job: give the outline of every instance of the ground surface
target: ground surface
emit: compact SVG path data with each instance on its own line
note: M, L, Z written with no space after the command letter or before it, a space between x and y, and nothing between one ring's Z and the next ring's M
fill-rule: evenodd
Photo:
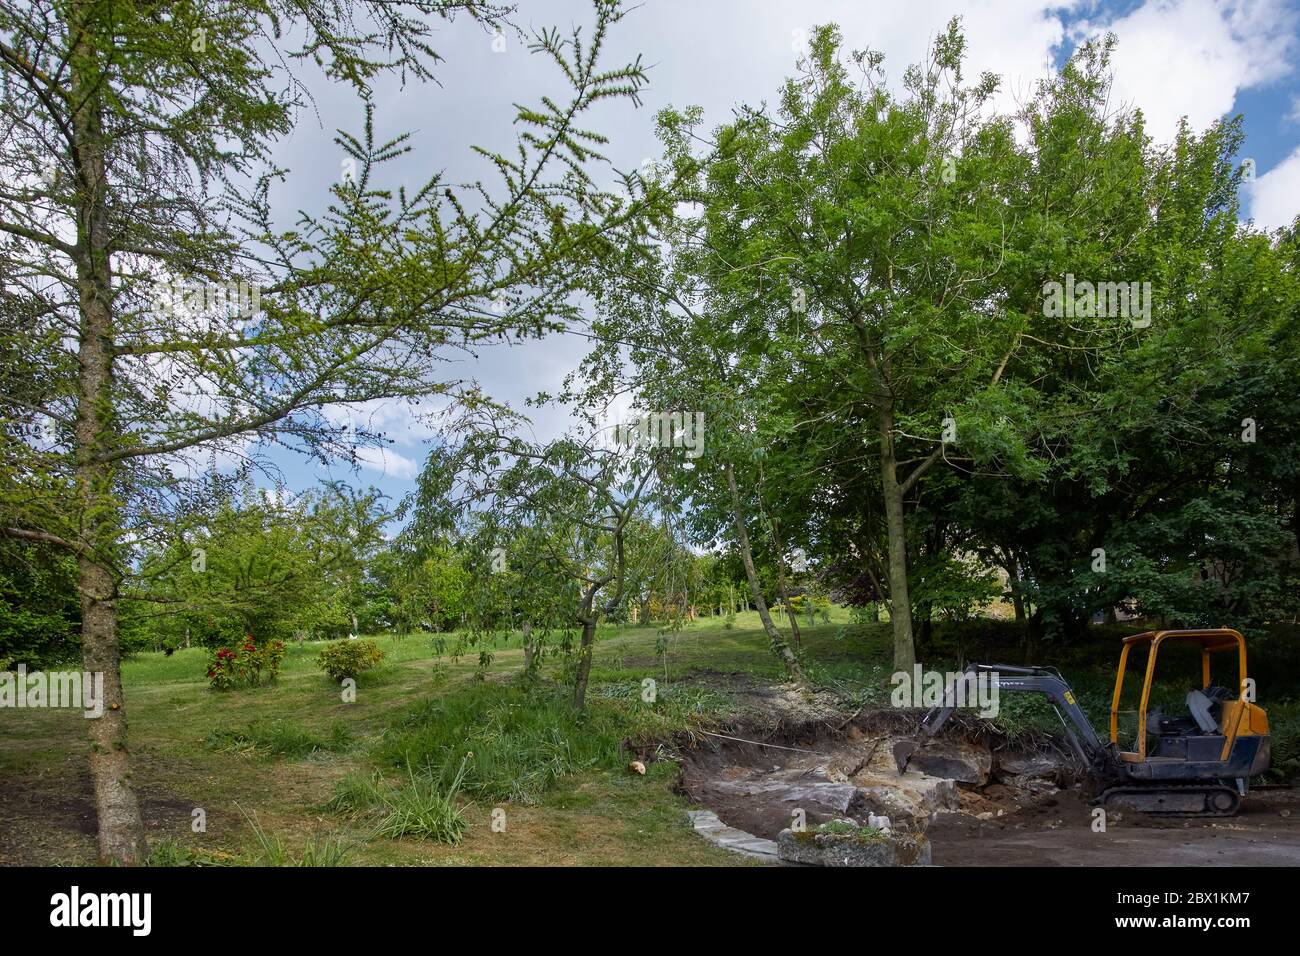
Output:
M1067 797L1045 812L1005 817L997 821L981 821L955 815L940 817L930 829L934 865L951 866L1288 866L1300 866L1300 792L1266 790L1249 794L1241 813L1231 820L1168 822L1159 823L1126 817L1108 826L1105 834L1091 831L1089 807L1081 800Z
M710 843L693 830L686 813L691 807L713 809L724 824L770 840L789 821L790 803L731 788L823 771L831 754L829 782L879 783L885 768L877 710L888 709L886 629L850 629L839 611L831 624L805 630L804 649L815 691L784 682L751 613L728 629L706 620L664 636L651 627L603 630L596 655L591 696L595 715L631 713L648 676L678 709L659 706L648 735L636 733L599 759L573 760L549 784L518 800L468 794L460 799L468 826L458 846L418 838L378 836L370 823L331 811L329 798L348 775L382 773L400 779L384 749L400 738L412 707L454 701L485 687L511 687L523 660L517 645L496 647L477 681L478 654L436 657L428 635L378 639L387 660L359 681L357 703L347 704L312 663L319 646L292 647L279 685L221 694L206 689L203 651L142 655L124 667L136 783L153 846L173 850L170 858L211 863L266 863L265 839L288 848L290 859L326 839L345 847L349 864L444 865L762 865ZM1023 793L994 785L960 794L960 812L940 814L930 828L935 865L1300 865L1300 792L1274 789L1253 792L1236 820L1175 823L1113 819L1104 834L1093 833L1087 800L1068 787L1053 794ZM0 865L82 863L94 860L94 824L82 717L69 712L1 710L0 715ZM242 735L258 722L271 721L291 739L285 745ZM491 827L493 810L503 810L509 823L503 833ZM207 817L205 833L191 827L197 809ZM626 769L632 757L644 761L645 775Z

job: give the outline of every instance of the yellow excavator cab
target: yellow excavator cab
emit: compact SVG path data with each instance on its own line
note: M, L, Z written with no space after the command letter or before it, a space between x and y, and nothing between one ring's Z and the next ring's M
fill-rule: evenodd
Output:
M1119 751L1120 758L1131 763L1148 762L1147 749L1148 710L1160 647L1167 642L1198 644L1201 652L1201 696L1218 710L1217 716L1196 712L1197 701L1189 698L1189 711L1194 721L1211 722L1216 725L1213 731L1225 739L1217 759L1227 761L1238 739L1269 734L1265 711L1255 704L1254 684L1248 676L1245 638L1238 631L1226 628L1149 631L1124 638L1110 710L1110 741L1118 747L1120 703L1130 652L1136 647L1147 647L1147 659L1137 716L1136 751ZM1211 692L1211 654L1236 652L1239 674L1235 694L1214 702L1204 696Z

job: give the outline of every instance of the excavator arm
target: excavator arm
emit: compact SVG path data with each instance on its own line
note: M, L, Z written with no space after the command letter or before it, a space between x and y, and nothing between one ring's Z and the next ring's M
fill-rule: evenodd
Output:
M1064 726L1067 740L1072 750L1085 766L1095 766L1107 751L1107 747L1101 740L1080 707L1071 689L1055 668L989 664L971 664L963 674L975 677L982 673L992 674L999 692L1017 692L1040 693L1047 697ZM947 688L943 703L926 714L920 725L926 739L933 738L957 709L957 691L955 683ZM923 744L904 740L895 747L894 756L901 775L911 757Z

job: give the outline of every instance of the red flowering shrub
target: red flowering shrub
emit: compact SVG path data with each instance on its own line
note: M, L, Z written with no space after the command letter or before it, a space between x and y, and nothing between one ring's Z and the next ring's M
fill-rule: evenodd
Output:
M210 652L207 673L211 688L215 690L229 690L238 685L257 686L265 682L270 683L278 679L286 648L285 642L275 639L259 647L250 635L246 635L244 641L235 648L222 647Z

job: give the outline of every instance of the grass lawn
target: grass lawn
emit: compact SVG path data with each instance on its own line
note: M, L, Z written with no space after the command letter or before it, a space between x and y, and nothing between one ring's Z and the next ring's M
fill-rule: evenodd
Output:
M672 761L649 761L644 777L629 771L624 743L650 748L681 730L724 722L736 705L706 672L742 672L760 681L782 679L754 613L746 613L729 629L713 617L662 636L654 627L604 628L598 638L587 713L580 718L569 709L556 655L533 688L516 679L523 663L518 638L490 649L492 658L481 668L477 651L457 658L436 655L430 635L374 637L386 657L378 668L360 675L355 703L347 703L313 661L323 644L290 645L278 684L221 693L208 690L203 649L136 656L124 665L135 777L157 862L397 864L737 865L746 861L704 841L690 830ZM84 718L70 711L0 709L0 864L93 863L94 815L87 769ZM888 700L889 625L848 626L848 611L836 608L830 624L804 629L803 651L813 682L836 689L849 705ZM1081 663L1066 672L1095 721L1106 706L1110 665ZM1040 701L1007 696L1002 703L1007 721L1056 721ZM649 676L658 684L655 704L642 701L642 681ZM206 833L191 828L196 809L206 816ZM441 842L428 834L458 836L457 843Z
M377 837L374 820L333 810L327 805L342 781L379 774L397 786L431 768L395 766L393 750L414 711L433 703L509 693L523 660L518 638L496 647L480 681L478 651L458 658L436 656L430 635L374 637L386 656L380 667L359 676L356 702L349 705L313 661L323 644L290 645L277 685L219 693L208 690L203 649L137 655L124 664L135 782L160 860L179 861L187 851L214 862L254 862L268 858L257 831L275 852L282 844L290 861L331 841L347 847L346 862L361 864L736 864L740 859L703 841L688 828L684 799L674 793L676 769L672 762L650 763L645 777L627 771L616 733L625 730L664 735L725 713L728 704L718 693L673 704L674 686L701 668L722 668L774 679L780 676L754 614L740 614L734 630L705 619L666 636L667 655L656 654L660 636L654 627L602 628L594 662L588 710L606 724L596 736L608 752L576 755L527 799L499 799L500 785L458 795L466 826L457 846L415 837ZM84 719L76 711L2 710L0 719L0 863L82 863L94 861L93 807L87 770ZM835 641L848 613L838 610L831 625L807 630L805 640L831 668L861 640ZM562 700L554 663L543 666L542 695L550 707ZM644 677L657 679L661 703L652 708L639 699ZM194 810L206 813L206 833L192 832ZM493 832L492 810L505 812L505 830Z

